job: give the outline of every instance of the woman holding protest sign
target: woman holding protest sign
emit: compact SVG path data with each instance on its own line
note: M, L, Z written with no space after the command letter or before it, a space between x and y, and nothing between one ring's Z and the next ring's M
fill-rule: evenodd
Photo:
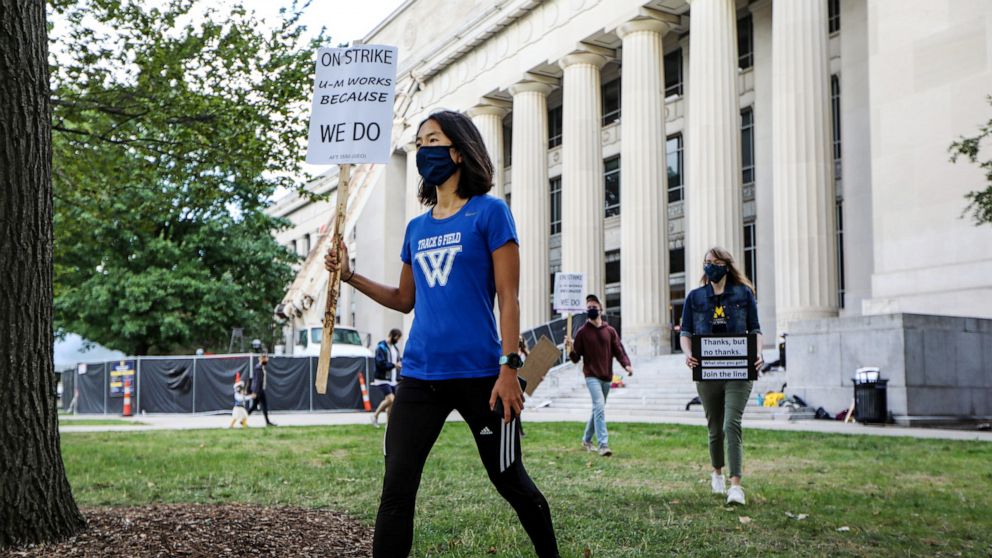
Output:
M558 557L557 544L547 501L525 471L520 457L519 414L524 405L517 370L522 363L517 346L519 338L519 259L517 233L508 207L502 200L486 195L492 187L493 167L480 134L469 118L457 112L437 111L420 124L416 138L418 171L422 178L419 199L431 209L408 222L401 253L403 264L398 288L380 284L350 270L346 246L331 247L324 261L329 271L340 270L342 279L383 306L405 313L416 310L404 356L403 381L398 386L385 436L385 479L375 527L373 551L375 557L406 557L412 545L415 501L425 461L451 410L457 410L471 429L483 464L494 487L514 508L540 557ZM499 335L492 305L497 295L500 312Z
M693 368L699 365L699 360L693 355L692 336L719 333L756 334L758 351L755 366L759 370L763 363L760 352L762 340L753 285L739 269L729 251L715 246L705 254L701 286L688 293L683 309L680 336L680 344L688 367ZM747 380L707 380L696 382L698 393L702 402L707 422L712 471L711 486L713 493L723 494L725 490L724 467L724 439L726 439L731 487L726 491L728 503L745 504L745 497L741 484L743 449L741 419L752 388L752 382Z

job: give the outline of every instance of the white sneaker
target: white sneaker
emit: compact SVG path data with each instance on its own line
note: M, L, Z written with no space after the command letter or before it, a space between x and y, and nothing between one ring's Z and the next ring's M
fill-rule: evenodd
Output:
M612 451L609 447L604 445L605 446L601 446L598 450L598 454L601 456L607 457L612 455Z
M591 452L595 452L596 448L592 442L583 441L582 443L582 447L586 450Z
M738 485L732 485L728 491L727 496L727 504L735 504L745 505L745 497L743 489Z
M714 472L711 475L711 485L712 493L717 494L724 494L726 490L725 487L725 480L722 474L718 474Z
M377 418L374 414L371 418L371 422L372 424L375 428L379 428L380 424Z

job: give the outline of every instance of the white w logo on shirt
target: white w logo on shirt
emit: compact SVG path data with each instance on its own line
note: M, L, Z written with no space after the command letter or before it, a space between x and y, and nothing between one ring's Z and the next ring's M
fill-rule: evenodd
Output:
M456 255L462 251L462 245L451 246L417 253L415 257L419 264L427 280L429 287L434 288L436 285L445 286L452 268Z

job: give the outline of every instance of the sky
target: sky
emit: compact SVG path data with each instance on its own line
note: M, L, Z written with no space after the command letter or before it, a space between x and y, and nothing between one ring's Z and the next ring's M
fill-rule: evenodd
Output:
M56 370L72 366L80 362L99 362L109 360L115 360L124 358L124 353L95 344L89 345L79 335L69 334L62 340L56 340L54 350L54 362Z
M362 38L404 2L404 0L362 0L358 2L351 0L314 0L305 12L303 21L311 31L316 32L322 26L326 26L328 35L334 45ZM276 18L280 7L290 7L293 0L240 0L245 7L255 10L259 15Z

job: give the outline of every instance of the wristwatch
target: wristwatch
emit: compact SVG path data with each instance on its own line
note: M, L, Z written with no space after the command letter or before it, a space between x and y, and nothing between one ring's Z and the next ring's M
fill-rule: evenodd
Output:
M510 368L515 370L521 368L523 364L523 361L519 354L515 353L509 353L511 354L504 355L500 358L499 363L500 366L506 365Z

